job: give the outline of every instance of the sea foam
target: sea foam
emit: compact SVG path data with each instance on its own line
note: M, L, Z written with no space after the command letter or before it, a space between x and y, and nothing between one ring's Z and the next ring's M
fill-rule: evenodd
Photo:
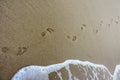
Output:
M73 60L66 60L66 61L62 63L54 64L46 66L39 66L33 65L25 67L24 67L17 72L12 78L11 80L120 80L120 65L117 65L113 76L108 69L103 65L99 64L95 64L87 61Z

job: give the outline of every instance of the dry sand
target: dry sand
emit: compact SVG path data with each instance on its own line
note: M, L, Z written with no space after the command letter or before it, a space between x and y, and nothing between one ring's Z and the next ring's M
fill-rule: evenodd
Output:
M67 59L77 59L90 61L96 63L103 64L108 67L112 73L114 69L116 64L120 64L120 8L120 1L118 0L0 0L0 80L9 80L14 74L17 70L24 66L31 65L47 65L55 63L62 62Z

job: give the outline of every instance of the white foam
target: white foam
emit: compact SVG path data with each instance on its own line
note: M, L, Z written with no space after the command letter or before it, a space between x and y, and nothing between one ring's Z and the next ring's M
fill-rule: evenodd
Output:
M64 80L63 79L61 75L61 72L57 72L56 70L58 77L59 75L60 80Z
M65 68L68 73L68 80L79 80L79 79L76 75L72 74L72 70L70 68L70 64L76 66L78 66L79 69L77 70L79 71L80 68L81 69L83 70L84 76L83 80L120 80L120 65L117 65L115 71L114 75L111 74L107 68L103 65L98 64L94 64L90 62L86 61L74 60L66 60L66 61L62 63L54 64L46 66L39 66L33 65L25 67L24 67L17 72L13 77L11 80L49 80L49 74L53 72L57 72L56 73L58 76L60 80L64 80L62 76L62 73L59 71L63 68ZM80 73L79 75L81 75Z
M116 65L115 72L114 70L113 80L120 80L120 65Z

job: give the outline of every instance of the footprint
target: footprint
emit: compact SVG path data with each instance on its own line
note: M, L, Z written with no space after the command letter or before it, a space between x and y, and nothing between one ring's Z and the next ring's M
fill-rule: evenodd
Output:
M108 24L109 28L111 24Z
M54 32L55 31L51 28L47 28L46 30L50 33Z
M27 47L18 47L18 51L16 55L19 56L17 55L22 55L27 51Z
M117 16L118 20L120 19L120 16Z
M69 40L71 38L68 34L67 37Z
M86 24L82 24L82 26L86 27Z
M81 27L81 30L83 30L83 27Z
M115 21L116 24L118 24L118 21Z
M55 31L51 28L50 28L45 29L47 30L43 32L41 34L42 37L46 36L47 32L46 31L48 31L50 33L51 33Z
M81 30L83 30L86 26L86 24L82 24Z
M43 38L46 34L46 32L42 32L41 35Z
M76 41L77 37L75 36L73 36L72 41Z
M98 30L94 31L97 33L98 33Z
M103 23L103 22L101 19L100 24L101 27Z
M102 23L100 23L100 26L102 26Z
M102 19L100 22L101 23L103 23Z
M4 53L8 52L9 48L7 47L3 47L2 46L1 51Z
M72 36L72 37L68 35L67 38L73 40L71 41L76 41L77 37L76 36Z

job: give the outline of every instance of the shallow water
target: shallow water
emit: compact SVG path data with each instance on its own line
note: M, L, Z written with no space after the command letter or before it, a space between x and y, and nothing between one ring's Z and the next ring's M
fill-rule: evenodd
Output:
M66 61L62 63L54 64L47 66L39 66L33 65L26 67L25 67L21 69L15 74L11 80L119 80L120 78L120 65L117 65L113 75L110 72L104 65L96 64L90 63L92 62L84 61L85 62L78 60L66 60Z

